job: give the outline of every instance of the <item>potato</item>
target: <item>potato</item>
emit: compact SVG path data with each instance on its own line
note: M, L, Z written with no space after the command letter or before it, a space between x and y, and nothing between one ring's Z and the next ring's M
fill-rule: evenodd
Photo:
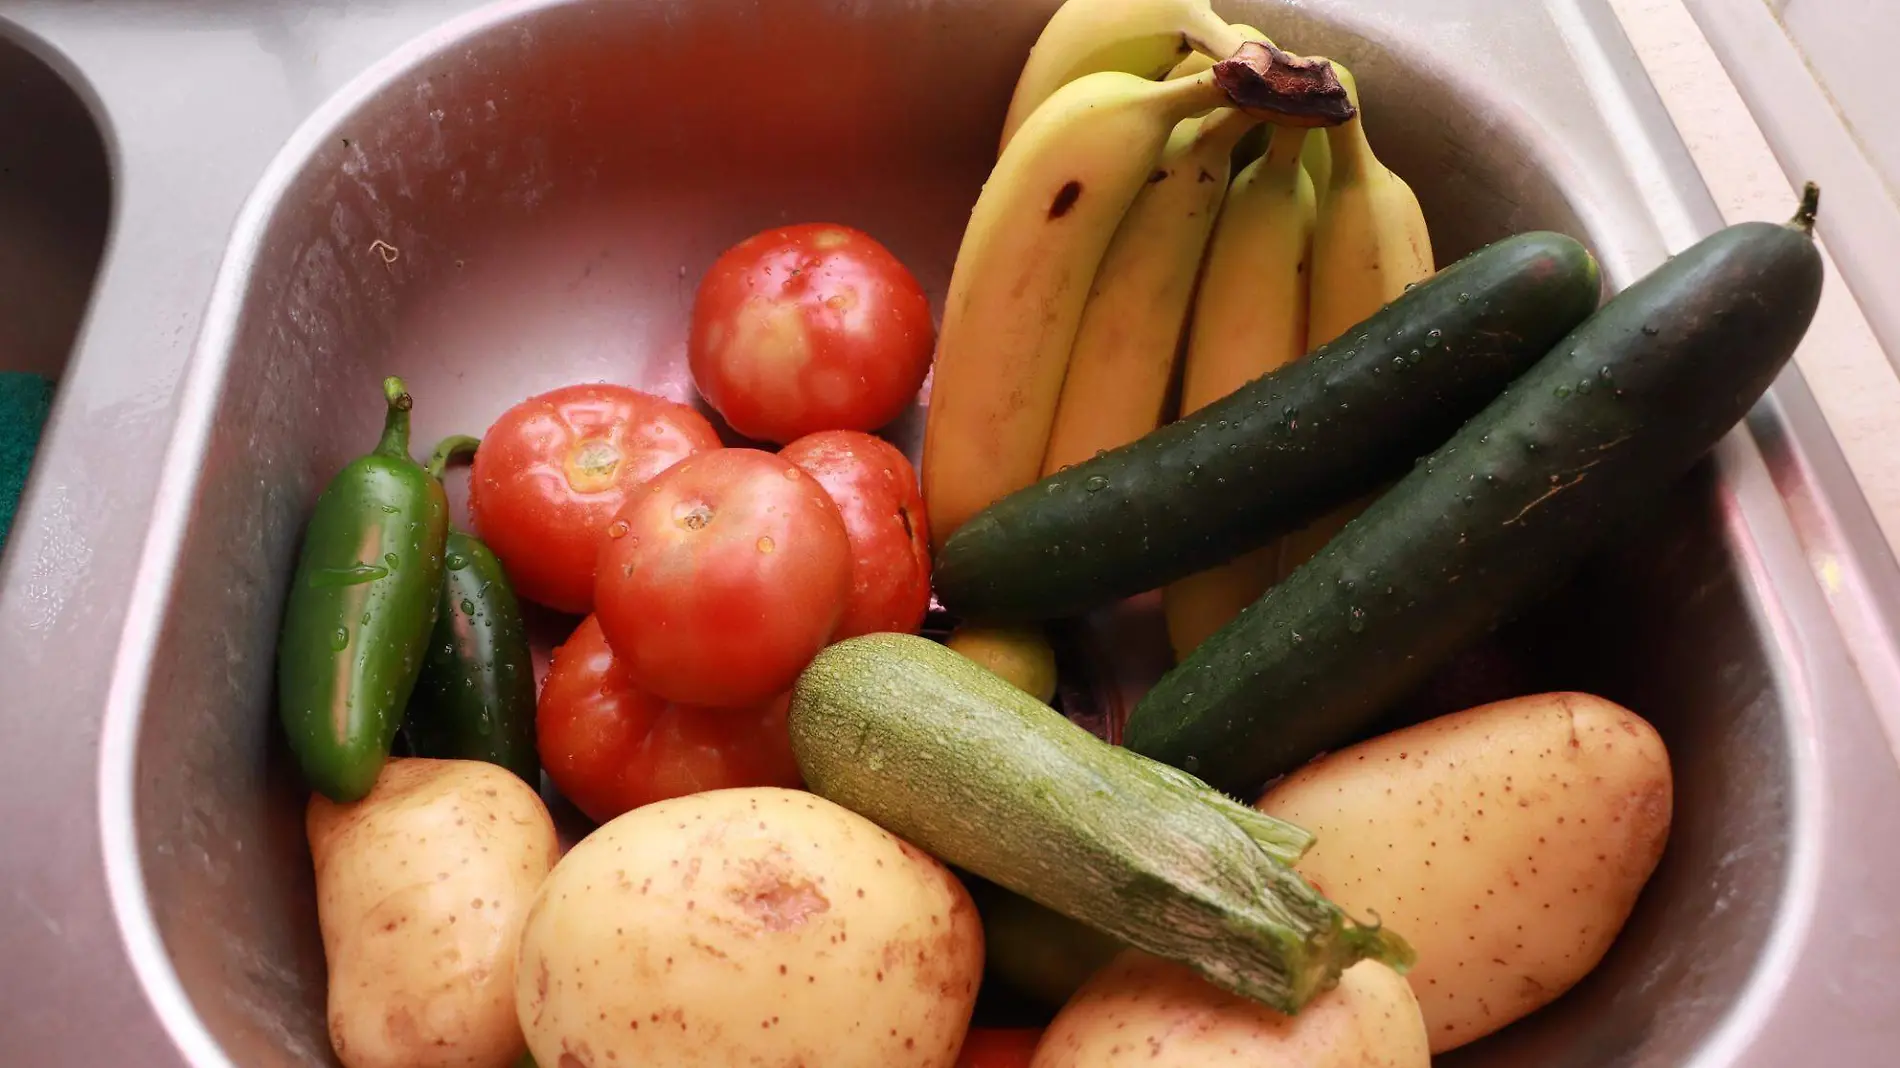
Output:
M1657 733L1637 715L1607 700L1581 693L1549 693L1504 701L1449 715L1324 756L1268 790L1258 807L1313 831L1319 840L1297 868L1326 894L1361 919L1375 915L1411 943L1419 957L1408 977L1422 1007L1435 1054L1484 1036L1552 1001L1586 974L1605 954L1661 856L1671 819L1672 781L1668 755Z
M557 841L550 815L537 794L513 774L493 764L459 760L395 759L387 763L366 799L344 806L314 795L307 808L307 832L315 864L318 913L329 974L327 1021L338 1058L349 1068L481 1068L507 1066L525 1049L513 1001L515 958L520 932L534 893L557 860Z
M982 970L982 934L975 908L960 882L938 862L866 820L816 795L773 787L702 792L633 810L596 829L561 860L535 900L523 934L517 988L517 1008L532 1052L541 1066L709 1068L755 1065L791 1068L951 1068L969 1020Z
M1418 1005L1404 979L1382 964L1366 960L1344 971L1337 986L1313 999L1297 1016L1285 1016L1263 1005L1217 989L1182 965L1129 949L1092 977L1052 1022L1038 1047L1030 1068L1268 1068L1429 1068L1427 1041Z

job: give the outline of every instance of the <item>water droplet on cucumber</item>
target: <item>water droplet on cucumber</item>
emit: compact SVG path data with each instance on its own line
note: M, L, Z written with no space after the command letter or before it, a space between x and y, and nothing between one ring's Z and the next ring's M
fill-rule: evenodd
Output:
M346 629L342 627L337 627L332 635L330 644L333 651L342 652L348 645L349 635Z
M387 576L390 572L387 568L370 564L359 564L346 568L320 568L313 571L307 583L312 587L332 587L354 585L370 582Z

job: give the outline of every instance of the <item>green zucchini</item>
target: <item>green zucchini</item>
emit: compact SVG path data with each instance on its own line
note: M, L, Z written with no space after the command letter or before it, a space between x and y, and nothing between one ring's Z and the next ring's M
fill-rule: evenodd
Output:
M1392 932L1354 923L1289 867L1311 842L1310 834L1223 796L1192 776L1109 745L1000 678L935 642L911 635L875 634L843 641L822 651L796 682L789 712L794 752L809 789L862 815L937 857L1149 952L1185 963L1217 985L1290 1014L1335 982L1340 971L1365 957L1407 968L1411 950Z
M1572 238L1539 231L1509 238L1475 252L1406 292L1344 337L1135 442L1066 469L990 505L951 536L936 561L935 584L942 605L955 615L984 622L1018 622L1078 614L1225 562L1400 477L1418 457L1438 445L1597 307L1601 286L1594 258Z
M1668 491L1762 396L1799 344L1818 304L1823 268L1811 234L1818 193L1810 184L1796 218L1786 226L1754 222L1727 227L1683 252L1620 294L1283 582L1272 589L1157 683L1131 713L1123 744L1238 793L1358 736L1440 664L1557 584L1602 536Z

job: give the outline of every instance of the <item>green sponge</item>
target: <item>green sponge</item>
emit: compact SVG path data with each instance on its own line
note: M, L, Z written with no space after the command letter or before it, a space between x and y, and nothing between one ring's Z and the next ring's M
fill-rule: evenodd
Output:
M0 372L0 549L4 549L8 535L51 403L53 382L42 375L24 372Z

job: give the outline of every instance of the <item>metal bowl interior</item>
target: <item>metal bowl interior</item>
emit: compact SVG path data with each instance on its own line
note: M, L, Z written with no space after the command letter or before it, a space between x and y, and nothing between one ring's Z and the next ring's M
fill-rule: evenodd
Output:
M848 5L701 0L619 4L602 0L493 8L435 31L370 72L309 122L269 172L238 230L199 360L212 360L220 382L139 723L130 784L139 880L131 907L148 914L191 1015L234 1064L331 1064L300 787L277 732L272 690L273 640L302 521L326 478L376 439L381 375L401 373L416 396L416 439L481 430L511 402L569 381L610 379L689 400L683 341L697 277L728 244L772 223L825 220L862 227L889 245L940 303L965 217L986 174L1015 73L1053 0ZM1609 960L1558 1003L1444 1064L1676 1065L1715 1030L1758 968L1788 862L1790 760L1782 656L1761 627L1762 603L1718 514L1729 489L1706 467L1663 509L1587 565L1578 581L1421 695L1415 711L1533 689L1579 687L1625 702L1659 726L1677 759L1677 827L1667 857ZM1271 23L1283 44L1348 60L1359 73L1375 146L1425 204L1441 263L1508 233L1541 227L1572 233L1597 248L1614 282L1655 248L1637 197L1577 160L1608 145L1596 128L1557 142L1537 104L1455 65L1443 45L1305 8L1233 6L1230 17ZM1139 619L1117 629L1131 665L1158 662L1157 630ZM891 432L914 446L914 413Z

